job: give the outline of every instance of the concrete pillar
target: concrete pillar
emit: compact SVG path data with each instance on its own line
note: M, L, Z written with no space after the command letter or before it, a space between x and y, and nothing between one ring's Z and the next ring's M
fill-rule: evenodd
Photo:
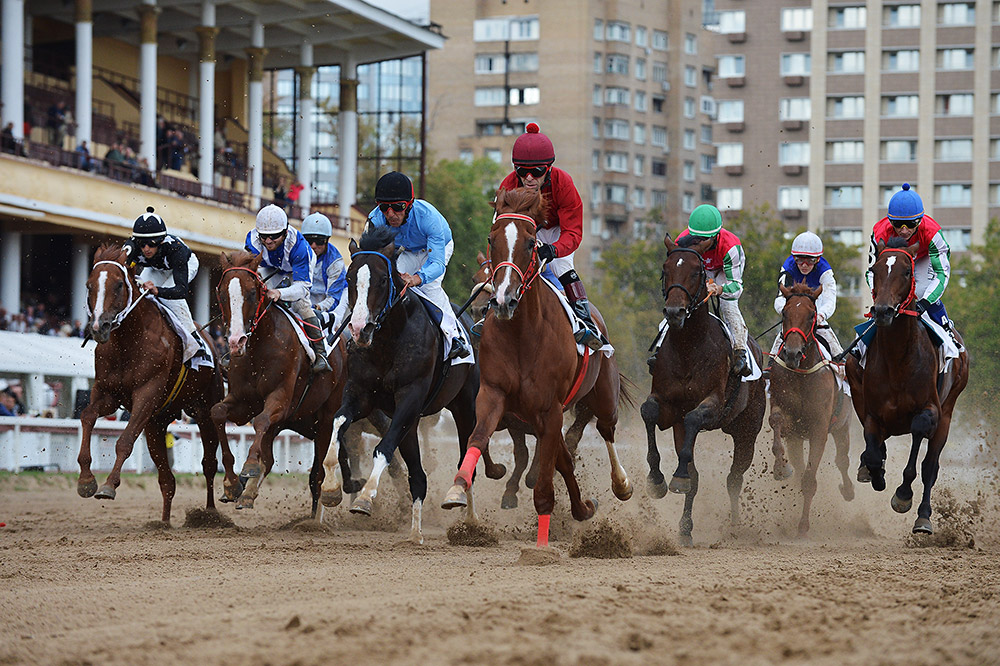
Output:
M91 248L89 244L74 240L72 248L71 271L71 292L72 296L71 315L74 321L78 320L84 324L87 320L87 293L86 284L91 268Z
M192 315L195 322L199 325L203 325L207 323L210 317L210 297L211 292L209 267L202 261L199 271L194 280L192 292L193 292Z
M45 399L47 391L46 388L45 375L41 374L29 374L24 387L24 393L25 407L29 414L35 414L39 415L50 407L46 403Z
M350 210L357 198L358 123L357 108L357 65L351 58L342 62L340 76L340 110L338 118L339 152L338 193L338 222L341 229L350 230Z
M0 304L10 313L20 312L21 306L21 232L5 229L0 237Z
M145 0L139 8L140 20L140 69L139 73L140 97L140 160L145 157L152 171L158 170L156 135L157 97L157 17L160 11L155 5L155 0Z
M13 122L13 133L15 138L22 139L24 122L24 25L25 21L24 0L3 0L2 15L2 32L0 36L2 43L2 68L0 68L0 98L3 102L2 111L2 125Z
M216 14L213 0L205 0L202 5L202 25L196 28L200 43L199 64L199 179L202 184L202 194L210 197L214 183L214 138L215 122L214 111L215 89L215 65L216 61L215 40L220 30L215 26Z
M78 145L84 141L92 146L92 118L93 46L92 0L76 0L75 11L76 55L76 99L75 119L77 124L76 139Z
M298 164L297 177L299 182L303 187L297 202L304 216L309 213L312 196L312 169L313 135L314 126L313 121L314 100L312 94L312 81L316 71L313 65L313 48L311 42L303 42L301 49L301 66L296 68L300 78L299 103L300 117L298 137Z
M248 98L248 164L251 207L254 211L260 208L263 183L263 70L264 59L268 51L264 47L264 30L260 19L255 19L251 31L251 48L247 49L250 64Z

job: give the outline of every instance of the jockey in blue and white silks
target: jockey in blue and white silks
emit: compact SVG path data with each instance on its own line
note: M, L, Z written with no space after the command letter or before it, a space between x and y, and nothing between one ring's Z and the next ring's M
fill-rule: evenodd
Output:
M332 333L343 323L347 312L347 300L343 298L347 286L345 264L339 250L328 240L332 235L332 225L328 217L315 211L303 220L301 233L317 257L312 276L310 295L312 306L324 327Z

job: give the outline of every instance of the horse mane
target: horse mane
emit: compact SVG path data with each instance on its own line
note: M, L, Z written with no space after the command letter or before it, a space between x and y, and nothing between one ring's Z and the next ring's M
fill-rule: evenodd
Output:
M230 253L226 253L226 257L228 258L231 267L246 267L258 256L246 250L240 250Z
M371 225L361 236L359 244L360 249L364 251L378 251L394 242L395 237L388 225L378 226Z
M99 247L94 256L94 263L101 261L112 261L126 265L127 257L124 248L121 244L113 243L104 243Z
M884 246L887 248L892 248L894 249L901 248L899 249L909 247L910 241L899 236L895 236L888 239Z
M501 188L497 192L494 207L498 214L505 213L516 213L525 214L535 219L537 224L545 220L549 205L548 198L539 191L521 187L510 190Z
M808 284L804 282L796 283L790 288L790 295L803 294L811 295L813 290Z

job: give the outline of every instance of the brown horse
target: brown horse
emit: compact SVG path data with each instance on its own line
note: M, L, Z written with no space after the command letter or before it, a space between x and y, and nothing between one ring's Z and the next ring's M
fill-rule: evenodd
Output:
M539 477L534 488L534 505L539 518L537 546L547 546L549 520L554 504L553 473L558 470L567 484L574 519L585 520L593 516L596 507L592 500L582 501L572 458L561 431L563 411L581 400L597 415L597 429L605 440L612 468L612 488L618 499L627 500L633 491L613 445L618 416L619 399L629 400L621 388L621 379L614 356L578 354L570 323L557 296L538 280L540 267L536 249L536 230L545 213L546 202L537 191L522 189L498 191L495 203L496 215L488 238L491 257L505 259L496 265L490 280L494 288L490 315L484 324L480 346L481 381L476 404L477 420L462 467L442 505L446 508L465 506L475 464L504 415L512 413L532 427L538 439ZM593 317L606 335L606 326L595 308Z
M916 462L921 441L927 438L928 446L922 466L923 495L912 532L932 534L930 494L938 475L940 454L947 440L956 399L968 383L969 359L964 348L944 375L938 375L938 354L916 311L911 309L916 298L915 289L914 260L920 245L905 246L903 239L893 239L887 248L881 241L877 248L877 258L872 267L872 314L877 329L873 342L867 351L864 369L853 356L847 357L846 369L855 410L863 425L866 447L861 459L858 481L870 482L877 492L885 489L886 440L889 436L912 434L911 449L902 480L891 500L892 509L905 514L912 506L912 483L916 476Z
M526 435L535 435L532 427L512 414L505 414L497 426L497 431L507 430L512 440L514 461L514 467L501 500L501 509L512 509L518 506L517 493L520 481L526 469L525 485L528 489L533 488L538 477L539 459L536 440L535 452L531 459L530 469L528 469L529 453L526 441ZM480 266L474 277L473 298L470 311L476 319L484 317L488 311L488 302L493 293L490 277L492 270L492 261L480 252L476 255ZM578 444L588 423L592 420L593 414L583 401L576 403L574 422L564 435L567 446L574 459L576 459ZM473 343L478 349L479 337L473 336Z
M87 282L88 306L92 314L87 330L98 343L95 353L95 380L89 405L81 413L82 437L78 460L81 470L78 485L79 496L114 500L123 464L130 455L140 432L145 432L149 453L156 466L163 502L161 520L168 524L176 483L167 460L166 433L168 425L184 411L198 423L204 449L203 466L207 488L207 509L214 509L213 483L217 468L216 449L220 443L210 419L209 410L223 395L223 378L217 360L213 367L190 372L183 363L183 342L156 306L138 290L134 274L120 245L104 244L97 250L93 267ZM111 413L121 406L130 411L130 421L116 443L116 461L104 485L99 488L91 469L91 434L97 418ZM226 440L221 439L225 473L223 501L234 501L240 493L240 483L233 470L233 457Z
M664 430L671 427L679 464L669 484L670 492L686 494L680 526L680 539L685 546L692 543L692 509L699 479L693 459L694 442L699 432L720 428L734 439L733 462L727 478L731 524L739 525L739 500L745 472L752 462L755 442L762 425L766 400L763 380L744 382L731 372L731 344L720 321L712 317L708 308L707 275L701 254L710 248L713 239L685 235L676 245L667 234L663 240L668 252L662 271L662 285L668 329L653 363L651 393L639 411L647 428L649 473L647 481L650 494L661 499L669 488L659 467L660 457L656 444L655 427ZM755 341L749 337L748 349L760 365L761 352Z
M823 355L815 334L817 323L816 300L822 292L822 286L813 289L803 282L789 288L780 283L779 290L786 300L782 312L782 343L770 373L771 408L769 422L773 431L774 477L779 480L789 478L793 473L786 460L782 437L789 439L788 454L795 470L802 478L803 507L798 529L800 536L808 533L811 504L817 488L817 470L821 461L829 432L833 434L836 445L835 462L842 475L841 493L848 502L854 498L853 485L848 475L850 441L848 411L845 394L839 389L832 365ZM808 464L804 464L803 437L809 440Z
M228 335L231 358L229 373L229 393L210 411L220 438L224 438L226 420L242 425L253 419L255 437L240 475L245 481L245 488L237 504L238 509L253 507L261 485L274 464L273 439L282 429L290 429L314 441L314 456L309 478L312 501L312 516L316 518L321 486L325 475L323 464L331 439L333 417L340 405L343 389L345 348L341 339L327 357L333 372L310 373L311 362L291 322L266 295L266 287L256 271L262 256L241 251L231 254L222 253L221 261L223 272L217 294ZM345 448L341 459L347 492L356 492L359 487L352 484ZM331 505L341 501L330 497Z

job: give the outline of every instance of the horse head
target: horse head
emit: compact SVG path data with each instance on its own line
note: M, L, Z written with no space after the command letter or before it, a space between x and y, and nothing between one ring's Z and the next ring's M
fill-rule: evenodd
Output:
M494 290L488 304L502 321L511 319L522 296L538 273L538 262L536 242L536 230L543 221L547 204L539 191L525 188L519 188L512 190L498 190L493 206L495 210L494 220L489 234L489 254L494 263L490 283Z
M347 274L349 308L352 313L348 327L354 343L361 347L369 347L372 343L373 336L401 292L401 284L396 272L394 235L388 226L370 227L361 237L360 246L352 239L349 246L351 261Z
M221 253L222 277L217 288L217 297L228 334L227 339L231 357L235 358L244 355L247 342L267 306L266 287L257 272L263 256L245 251L241 251L231 254Z
M481 251L477 253L477 261L479 264L479 268L473 277L474 284L469 296L477 294L470 304L470 313L475 319L479 319L483 317L488 309L490 298L494 292L493 285L490 280L492 273L492 261L488 259Z
M815 289L802 282L789 287L779 283L779 291L786 300L782 312L782 345L779 355L782 361L791 368L800 369L810 342L815 342L815 331L817 324L817 314L816 301L823 289L822 284Z
M870 269L872 276L872 296L873 300L872 315L877 326L889 326L896 316L915 300L915 280L914 259L919 248L918 242L908 246L903 238L893 238L887 243L879 241L876 252L876 260Z
M127 310L137 297L137 290L133 286L135 280L134 271L128 266L127 255L121 245L104 244L95 252L94 265L86 283L88 295L88 309L92 313L88 326L92 337L99 343L107 342L111 333L123 320Z
M707 275L702 257L704 252L710 249L714 239L690 235L682 237L675 243L667 233L663 239L668 252L661 274L663 296L665 305L664 312L669 326L678 329L682 328L687 318L704 303L708 300L707 287Z

